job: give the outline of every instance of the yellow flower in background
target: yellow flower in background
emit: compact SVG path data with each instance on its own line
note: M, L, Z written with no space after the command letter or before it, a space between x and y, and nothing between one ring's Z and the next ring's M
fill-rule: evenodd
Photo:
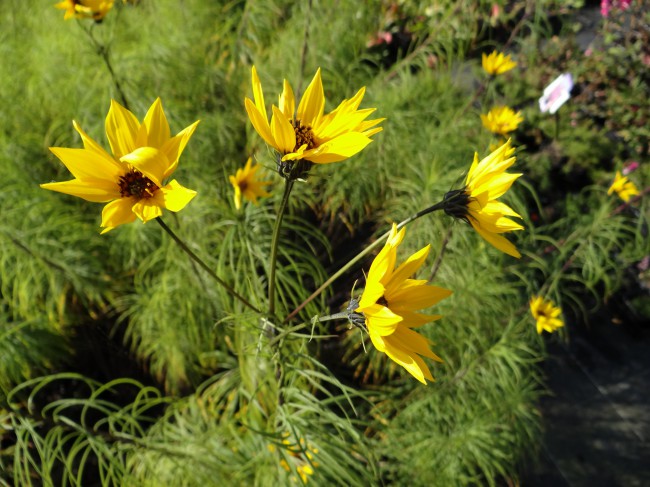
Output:
M284 79L283 91L278 100L278 106L272 105L271 118L269 123L262 87L255 67L252 67L252 81L254 101L245 98L245 106L249 117L256 131L267 143L280 153L283 161L307 160L313 163L323 164L341 161L359 152L372 141L371 136L381 131L382 127L375 127L385 119L366 120L376 109L358 109L365 92L365 87L360 89L352 99L342 101L336 109L329 113L324 113L325 101L320 69L316 73L301 99L297 109L293 91L289 83Z
M237 209L240 209L241 205L242 196L247 200L252 202L253 204L257 204L257 198L271 196L263 187L272 183L268 181L258 181L256 178L256 173L260 166L256 164L252 167L252 158L249 157L244 168L237 169L236 174L228 177L234 189L234 202Z
M510 188L514 181L522 175L521 173L506 173L507 169L514 164L516 158L512 156L514 152L510 139L496 150L479 162L477 153L475 153L473 163L468 173L464 188L448 192L445 196L445 202L444 211L449 215L468 221L479 234L488 242L501 251L516 258L521 256L514 245L500 234L512 231L522 230L523 226L506 217L512 216L522 218L507 205L496 200Z
M108 12L112 9L115 0L63 0L55 5L56 8L65 10L64 19L67 20L71 18L91 18L97 21L101 21Z
M510 55L505 55L495 50L491 54L487 55L483 52L482 57L482 67L489 75L497 75L502 74L512 69L517 66L517 63L511 59Z
M534 296L529 303L531 312L536 321L537 333L541 334L544 330L550 333L565 325L561 317L561 308L554 306L553 301L544 299L540 296Z
M369 335L375 347L404 368L418 380L424 384L434 380L428 367L420 355L441 362L440 358L430 350L430 341L412 329L441 318L439 315L426 315L416 311L432 306L450 295L451 291L434 286L427 285L428 280L418 280L410 278L423 264L430 250L430 244L412 255L395 269L397 248L404 238L405 229L398 230L394 223L388 240L371 265L366 281L366 285L358 306L355 311L363 314Z
M617 171L615 177L614 181L608 190L608 195L610 195L614 192L616 192L618 196L626 202L628 202L632 196L640 194L633 182L629 181L627 177L622 175L620 171Z
M173 173L177 167L180 156L199 122L192 124L173 137L159 98L149 108L142 124L129 110L112 99L105 125L106 133L114 156L109 154L83 131L74 120L73 124L83 141L84 149L51 147L51 151L62 161L76 179L64 182L41 184L42 188L79 197L92 202L107 203L103 209L101 227L105 233L122 224L133 222L137 218L146 222L161 216L164 208L174 212L180 211L194 198L196 192L183 187L175 180L164 183Z
M288 438L284 438L282 442L285 451L289 454L288 460L284 458L280 459L280 464L285 471L291 472L293 466L300 477L303 484L306 484L309 476L314 474L314 469L319 466L318 462L314 461L314 455L318 454L318 449L314 448L310 445L301 437L298 444L292 444ZM269 444L268 449L273 453L277 450L276 445ZM294 482L297 481L297 478L291 477ZM289 437L288 433L285 437Z
M481 114L480 116L484 127L493 133L501 135L505 137L508 133L514 131L523 120L521 112L517 112L506 106L493 107L487 114Z

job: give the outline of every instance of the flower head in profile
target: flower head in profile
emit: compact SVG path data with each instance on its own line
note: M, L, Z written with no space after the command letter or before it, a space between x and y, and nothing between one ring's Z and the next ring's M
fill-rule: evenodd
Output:
M529 304L531 312L536 321L537 333L540 334L544 331L551 333L559 328L564 326L564 322L561 318L561 308L554 305L553 301L549 300L546 300L540 296L536 296L531 299Z
M307 483L309 476L314 475L314 469L320 465L314 460L314 456L318 454L318 449L313 447L301 437L296 445L289 440L288 433L282 441L282 451L289 454L280 460L280 464L285 471L290 472L294 470L298 473L303 485ZM275 445L269 443L268 448L273 454L277 449ZM298 478L292 477L291 480L295 482Z
M256 179L256 173L260 166L258 165L252 165L252 158L249 157L244 168L237 169L236 174L228 177L234 189L234 201L236 209L240 210L241 206L242 197L256 205L257 203L257 198L270 196L269 192L265 191L264 187L272 183L268 181L260 181Z
M505 136L510 132L514 131L523 120L521 112L517 112L506 106L493 107L487 114L481 114L480 116L484 127L493 133Z
M197 193L182 186L175 179L165 183L177 168L179 158L199 122L194 123L172 137L159 97L149 109L142 123L126 108L112 99L105 125L107 137L112 151L112 156L85 133L74 120L73 125L82 138L84 149L51 147L51 151L59 158L76 179L64 182L41 184L42 188L79 197L91 202L108 203L103 207L101 228L103 234L122 224L133 222L137 218L145 222L161 216L163 208L175 212L184 208Z
M363 315L369 335L375 347L404 368L419 381L426 384L426 378L430 381L434 380L428 367L421 356L442 362L440 358L430 350L430 341L412 329L441 318L439 315L428 315L417 311L432 306L450 295L451 291L427 284L428 280L419 280L411 278L423 264L430 250L429 245L412 255L395 269L397 249L405 236L405 229L398 230L394 223L391 232L385 245L372 263L366 279L366 285L355 312Z
M297 174L291 174L297 161L308 161L307 171L312 163L323 164L342 161L361 151L372 141L371 136L383 130L378 125L383 119L366 120L376 109L358 109L365 92L365 87L360 89L353 98L342 101L336 109L328 113L324 113L325 101L320 69L316 73L297 106L293 91L289 83L284 79L283 91L278 100L278 105L272 105L270 123L262 88L256 69L252 67L252 82L254 101L246 97L245 104L248 115L255 129L264 140L279 153L281 158L280 171L283 176L295 178Z
M620 171L617 171L615 177L614 181L608 190L608 195L610 195L614 192L616 192L618 196L626 202L628 202L632 196L638 195L639 192L634 183L630 181L627 177L622 175Z
M495 50L491 54L487 55L483 52L482 57L482 67L487 73L493 76L505 73L516 67L517 63L511 59L510 55L505 55Z
M522 218L513 210L508 205L496 200L510 188L514 181L522 175L521 173L507 173L506 170L513 165L516 159L513 155L514 151L509 140L479 162L477 153L475 153L473 163L468 173L464 188L448 192L445 196L443 207L447 214L468 221L473 227L485 240L498 249L507 254L517 258L521 256L514 245L500 234L523 229L521 225L508 218L512 216Z
M81 19L86 18L91 18L98 22L102 20L108 12L112 9L115 0L63 0L55 5L56 8L65 10L64 19L77 18Z

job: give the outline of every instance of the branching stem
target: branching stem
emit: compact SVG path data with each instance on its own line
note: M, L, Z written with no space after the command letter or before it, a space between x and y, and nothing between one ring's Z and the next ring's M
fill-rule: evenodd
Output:
M281 226L284 214L286 210L294 181L286 178L283 197L277 214L272 236L271 249L268 296L269 318L273 318L275 311L276 273L277 261L277 255Z
M368 246L349 261L335 273L313 293L285 318L285 323L295 317L305 306L319 295L337 279L351 268L356 263L386 240L390 234L390 229ZM419 218L435 211L443 209L446 202L442 201L434 205L418 212L412 215L396 225L398 230Z
M156 220L159 224L185 253L205 271L233 297L249 308L257 313L261 314L261 312L247 300L233 289L233 288L222 279L199 257L178 237L174 231L165 224L161 217L156 218Z

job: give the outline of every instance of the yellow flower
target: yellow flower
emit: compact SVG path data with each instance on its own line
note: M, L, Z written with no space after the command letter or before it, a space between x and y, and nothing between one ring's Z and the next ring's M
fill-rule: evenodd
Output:
M314 460L314 455L318 454L318 449L314 448L310 445L301 437L298 444L292 444L288 438L289 434L284 434L285 438L282 442L285 446L284 450L289 453L288 460L293 464L290 466L288 461L284 458L280 460L280 464L285 471L290 472L293 466L300 477L304 485L308 480L308 476L313 475L314 469L318 467L319 463ZM269 444L268 449L273 453L277 450L274 444ZM294 477L290 477L294 482L298 480Z
M629 201L631 197L640 194L633 182L629 181L627 177L622 175L620 171L617 171L613 184L610 187L608 191L608 195L610 195L614 192L616 192L620 198L627 202Z
M510 108L506 106L499 106L491 109L486 115L482 114L480 116L484 127L493 133L501 135L505 137L508 133L514 131L523 120L521 112L515 112Z
M265 181L258 181L256 178L256 173L260 166L256 165L252 167L252 159L248 158L245 167L237 170L235 175L230 175L229 179L234 189L234 202L237 209L240 209L241 205L242 196L253 204L257 204L257 198L271 196L263 187L272 183Z
M161 216L163 208L176 212L184 208L197 193L184 187L174 180L164 184L176 169L181 154L199 122L195 122L173 137L159 98L149 108L142 125L131 112L112 99L105 125L107 136L113 153L112 157L83 131L74 120L73 125L81 137L84 145L84 149L50 147L50 149L72 173L75 179L64 182L41 184L42 188L76 196L92 202L106 203L102 213L103 234L120 225L131 222L138 218L145 222Z
M440 358L429 349L430 341L412 329L441 318L439 315L425 315L415 311L432 306L450 295L451 291L441 288L427 285L427 280L418 280L410 278L423 264L430 250L430 244L412 255L395 270L397 248L405 236L405 229L398 230L394 223L388 240L371 265L366 281L366 285L358 306L355 311L363 314L369 335L375 347L404 368L418 380L426 385L426 379L434 381L429 369L420 355L441 362Z
M115 0L63 0L55 5L56 8L65 10L64 19L67 20L71 18L91 18L97 21L101 21L108 12L112 9Z
M487 55L483 52L482 57L482 65L484 70L491 75L498 75L506 72L517 66L517 63L511 59L510 55L505 55L495 50L491 54Z
M544 330L550 333L565 325L560 316L562 312L560 308L555 306L552 300L545 300L540 296L534 296L530 302L530 309L532 314L536 321L536 325L538 334L541 334Z
M364 120L376 110L373 108L358 110L365 92L365 87L360 89L352 99L343 100L335 110L329 113L324 113L325 101L320 69L316 73L301 99L297 109L292 89L288 82L284 79L283 91L279 98L278 106L273 105L271 119L269 123L261 84L255 67L252 67L252 81L254 101L245 98L245 106L249 117L256 131L267 143L280 153L283 161L307 160L313 163L325 164L341 161L359 152L371 142L371 136L381 131L382 127L375 127L385 119Z
M468 173L464 188L448 192L445 196L445 202L444 209L447 214L468 221L479 234L492 245L503 252L517 258L521 256L514 245L500 234L523 229L521 225L511 220L507 216L521 217L507 205L496 200L507 191L516 179L520 177L521 173L510 173L504 172L515 163L516 157L511 157L514 152L509 138L503 145L479 162L477 153L475 153L473 163Z

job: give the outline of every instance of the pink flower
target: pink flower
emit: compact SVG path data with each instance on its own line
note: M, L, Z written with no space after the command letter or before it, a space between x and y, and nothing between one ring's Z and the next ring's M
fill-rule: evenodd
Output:
M636 161L631 161L624 165L624 166L622 170L622 175L626 176L634 171L639 168L639 163Z
M608 17L610 11L612 7L619 9L623 11L627 10L631 4L631 0L601 0L601 15L604 17Z
M600 10L601 12L602 17L608 17L610 8L611 8L610 1L608 0L601 0Z

